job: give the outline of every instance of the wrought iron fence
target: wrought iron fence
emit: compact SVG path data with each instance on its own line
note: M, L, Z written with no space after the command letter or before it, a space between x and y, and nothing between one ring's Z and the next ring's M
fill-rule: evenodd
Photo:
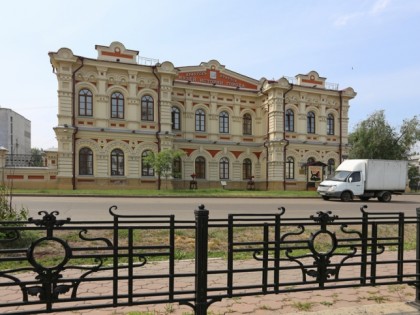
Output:
M360 217L341 218L330 212L318 212L306 219L286 218L284 208L273 214L231 214L225 219L209 219L209 211L202 205L195 212L195 220L175 220L175 215L158 215L142 216L118 214L117 206L109 208L111 221L77 222L60 218L58 212L39 212L40 218L32 218L25 222L0 222L0 290L9 294L0 294L0 313L5 314L31 314L110 307L165 303L177 303L190 306L196 314L205 314L212 303L228 298L255 295L351 287L399 284L419 285L420 281L420 249L405 251L406 236L416 235L418 245L420 234L420 208L417 209L417 217L406 217L404 213L368 212L362 207ZM195 248L194 260L183 260L182 245ZM217 248L226 259L210 260L208 256ZM420 290L416 290L416 302L420 299Z

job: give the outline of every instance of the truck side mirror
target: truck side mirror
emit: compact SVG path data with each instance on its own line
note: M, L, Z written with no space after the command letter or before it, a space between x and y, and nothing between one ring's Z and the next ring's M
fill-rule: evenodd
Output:
M352 177L350 177L348 181L351 183L352 181Z

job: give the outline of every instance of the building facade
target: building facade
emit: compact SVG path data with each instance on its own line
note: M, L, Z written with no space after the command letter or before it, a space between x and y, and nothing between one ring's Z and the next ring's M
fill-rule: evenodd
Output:
M357 95L351 87L340 91L337 85L328 83L314 71L291 78L282 77L278 80L254 79L230 70L214 59L196 66L176 67L171 63L147 60L151 65L142 64L138 51L126 49L120 42L114 42L109 46L96 46L97 59L75 55L68 47L49 54L58 82L58 124L54 129L58 141L57 164L57 187L78 189L89 188L116 188L147 189L156 188L160 181L144 160L149 151L156 152L167 149L180 150L185 154L174 162L169 188L189 188L192 178L196 180L199 188L221 187L221 182L229 188L246 189L252 183L252 188L287 190L307 189L331 172L347 154L349 101Z
M9 154L17 155L22 154L31 154L31 122L26 118L10 109L0 107L0 146L8 150Z

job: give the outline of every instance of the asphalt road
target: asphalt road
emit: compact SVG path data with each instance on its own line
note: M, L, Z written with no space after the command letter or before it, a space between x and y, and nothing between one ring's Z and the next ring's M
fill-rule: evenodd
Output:
M115 205L119 208L117 212L123 214L143 215L160 214L174 214L177 220L194 220L194 210L203 203L210 212L210 218L227 218L227 214L271 213L275 213L279 207L285 207L286 211L284 217L307 218L319 211L330 211L341 217L360 216L360 208L363 204L368 206L367 211L402 212L409 216L416 216L416 208L420 208L420 195L404 195L402 196L393 196L393 200L387 204L375 200L364 202L357 200L346 203L337 200L325 201L320 198L162 198L151 198L137 197L133 198L121 197L63 197L41 196L14 196L11 201L18 209L22 206L28 208L30 216L38 217L38 211L59 211L61 218L71 217L73 221L86 221L113 220L108 211L110 206Z

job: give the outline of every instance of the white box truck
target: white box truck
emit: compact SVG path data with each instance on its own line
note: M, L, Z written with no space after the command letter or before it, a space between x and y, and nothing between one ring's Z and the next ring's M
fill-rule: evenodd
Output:
M395 160L354 159L348 159L338 166L333 177L327 179L320 183L317 189L317 191L325 201L331 198L339 198L343 201L349 201L356 197L365 202L371 198L378 198L379 201L386 202L390 202L393 194L401 194L405 192L407 180L407 161Z

